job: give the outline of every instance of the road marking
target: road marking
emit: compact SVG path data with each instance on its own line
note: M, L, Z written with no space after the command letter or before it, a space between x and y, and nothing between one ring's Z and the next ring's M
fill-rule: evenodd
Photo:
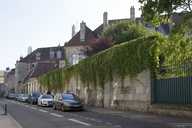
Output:
M91 126L91 124L84 122L71 118L72 119L67 119L70 121L81 124L87 126Z
M23 105L28 108L30 107L27 105Z
M108 125L112 125L112 123L108 122L105 123Z
M94 121L98 123L102 123L103 121L93 118L82 116L76 114L72 114L70 113L71 116L75 116L81 118L85 118L83 119Z
M41 109L38 110L41 112L47 113L48 111Z
M114 128L121 128L121 126L119 125L115 125Z
M50 113L50 115L61 118L62 117L64 116L54 113Z
M31 109L36 110L38 109L34 107L30 107Z

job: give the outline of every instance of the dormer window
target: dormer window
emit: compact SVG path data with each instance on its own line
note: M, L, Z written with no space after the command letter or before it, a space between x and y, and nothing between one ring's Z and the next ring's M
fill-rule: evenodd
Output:
M36 54L36 61L40 60L40 55L41 55L38 51Z

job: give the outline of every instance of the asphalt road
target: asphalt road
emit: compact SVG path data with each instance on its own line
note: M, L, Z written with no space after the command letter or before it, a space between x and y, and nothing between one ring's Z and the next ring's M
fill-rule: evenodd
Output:
M149 115L133 113L113 113L102 111L96 110L98 111L93 111L93 109L81 112L64 112L56 111L51 108L43 107L39 107L35 105L29 105L24 103L20 103L15 101L7 100L3 100L3 102L8 104L8 113L24 128L169 128L173 127L177 128L178 124L184 123L188 123L192 122L192 120L188 119L177 119L179 118L161 116Z

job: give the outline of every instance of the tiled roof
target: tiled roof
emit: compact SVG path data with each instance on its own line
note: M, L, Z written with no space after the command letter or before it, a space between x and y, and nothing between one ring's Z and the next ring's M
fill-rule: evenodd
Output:
M54 63L48 62L50 63L46 62L40 62L36 64L33 68L28 74L25 78L24 81L25 82L27 80L31 78L38 77L52 70L59 68L59 67L58 63Z
M37 61L36 58L36 56L39 52L40 54L40 58L39 62L40 61L52 60L50 58L50 51L53 51L54 52L54 56L56 56L52 59L54 60L58 60L57 59L56 55L57 51L61 51L61 58L59 59L64 59L64 48L61 46L57 46L59 47L51 47L39 48L34 51L30 54L20 60L19 62L32 63Z
M74 36L72 38L69 42L65 44L65 48L67 46L80 46L89 45L91 43L95 42L98 38L96 34L90 29L86 26L85 29L85 41L83 42L80 41L80 31Z
M37 63L37 65L35 67L33 72L30 77L37 77L52 70L56 69L60 66L56 63Z

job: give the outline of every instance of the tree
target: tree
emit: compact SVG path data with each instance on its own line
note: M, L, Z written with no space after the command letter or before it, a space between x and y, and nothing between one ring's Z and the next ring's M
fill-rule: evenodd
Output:
M170 20L170 18L173 13L178 11L178 10L190 12L192 11L191 7L192 3L192 0L140 0L138 1L142 4L141 8L142 12L142 16L143 16L145 21L149 22L149 21L156 25L157 25L163 22L169 22Z
M103 37L108 38L110 38L114 44L118 44L121 43L135 39L139 37L145 36L149 34L149 31L142 25L138 23L137 25L137 23L128 21L123 21L125 22L121 22L110 25L103 33Z
M112 41L108 38L100 38L95 42L90 44L88 48L82 51L88 56L91 56L95 54L108 48L112 46Z

